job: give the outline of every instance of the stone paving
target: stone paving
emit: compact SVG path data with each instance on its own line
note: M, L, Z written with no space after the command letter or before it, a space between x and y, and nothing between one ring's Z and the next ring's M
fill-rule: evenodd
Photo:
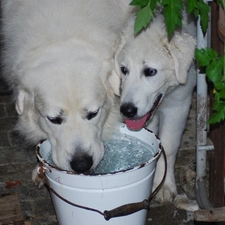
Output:
M23 138L17 135L13 130L17 117L11 97L10 93L0 79L0 197L2 194L18 192L18 194L22 210L24 221L29 221L29 224L34 225L58 225L57 220L49 193L46 187L39 189L34 184L31 179L31 173L37 162L35 151L35 146L29 146L24 143ZM195 128L193 124L195 116L195 110L193 106L182 143L182 149L179 153L176 165L176 173L178 188L183 185L182 189L187 189L193 196L193 191L194 177L195 162L194 151L194 136ZM153 203L148 216L147 225L161 225L165 224L170 225L190 225L197 224L192 221L187 221L187 212L181 210L175 209L172 204L166 204L162 205ZM191 173L193 175L190 181L186 179L186 175ZM0 220L0 225L2 224Z

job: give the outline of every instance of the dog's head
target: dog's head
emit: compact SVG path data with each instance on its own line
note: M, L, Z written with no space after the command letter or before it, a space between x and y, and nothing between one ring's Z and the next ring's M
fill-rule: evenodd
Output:
M169 41L164 22L162 17L158 16L147 28L138 35L134 37L134 17L130 19L122 37L121 43L119 47L115 58L116 64L116 71L120 78L120 89L121 101L120 110L126 121L127 126L131 129L138 130L142 128L153 114L157 107L163 99L166 93L170 92L175 86L185 84L187 77L187 73L194 55L195 43L194 38L187 34L176 32L171 40Z
M64 51L55 49L52 53L41 54L43 57L36 57L40 53L36 53L34 59L30 56L29 62L25 64L18 71L21 75L16 102L16 108L19 115L19 121L16 128L22 132L29 142L37 143L42 139L49 139L52 146L52 157L55 164L60 168L66 170L73 170L80 173L88 171L95 168L103 157L104 151L104 146L102 141L105 134L105 130L109 130L108 126L112 128L118 118L116 113L114 98L108 79L111 68L111 64L93 55L85 53L85 50L74 52L74 48L66 49L64 45Z

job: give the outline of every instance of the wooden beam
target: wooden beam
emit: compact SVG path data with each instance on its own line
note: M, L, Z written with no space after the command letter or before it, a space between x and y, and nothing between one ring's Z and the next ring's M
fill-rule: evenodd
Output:
M223 173L224 169L224 158L225 144L224 140L225 140L224 136L225 132L225 122L213 125L210 126L210 137L214 145L215 150L209 153L209 191L210 199L214 207L220 207L224 206L224 177ZM218 27L219 11L219 7L214 0L211 4L211 11L212 15L211 20L211 47L217 51L222 56L224 49L224 44L220 39L218 35ZM211 114L212 112L213 98L212 89L210 87L210 94Z
M9 224L24 225L24 223L21 209L20 204L17 193L12 193L14 194L9 194L3 195L5 194L0 195L0 224Z
M225 207L220 207L222 208L215 208L211 210L198 210L194 212L194 220L200 222L200 221L209 222L224 222L225 220Z

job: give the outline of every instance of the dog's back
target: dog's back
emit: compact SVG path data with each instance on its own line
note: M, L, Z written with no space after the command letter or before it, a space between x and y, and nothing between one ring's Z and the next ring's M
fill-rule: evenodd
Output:
M93 1L85 0L68 1L56 0L40 1L32 0L8 0L2 2L3 23L3 27L2 31L4 40L3 63L5 69L6 77L10 84L14 83L8 75L14 76L16 68L28 57L28 53L36 50L37 48L51 45L57 42L63 42L74 37L78 38L81 40L89 40L90 45L97 49L102 50L101 54L106 57L110 57L112 43L114 43L116 39L126 15L128 7L128 1L121 2L117 0L110 1L100 0Z

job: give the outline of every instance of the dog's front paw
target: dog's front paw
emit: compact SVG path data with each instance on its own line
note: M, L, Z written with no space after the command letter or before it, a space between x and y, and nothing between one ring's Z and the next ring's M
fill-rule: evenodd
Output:
M155 199L157 202L164 203L172 202L177 194L177 192L176 185L170 185L164 184L162 188L159 191L155 197Z
M40 165L36 166L34 170L32 172L32 180L34 181L35 185L39 186L37 187L40 188L44 185L44 180L43 180L41 175L37 172L39 167L39 166Z

